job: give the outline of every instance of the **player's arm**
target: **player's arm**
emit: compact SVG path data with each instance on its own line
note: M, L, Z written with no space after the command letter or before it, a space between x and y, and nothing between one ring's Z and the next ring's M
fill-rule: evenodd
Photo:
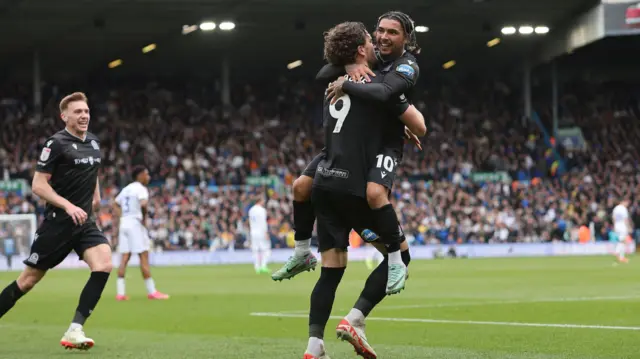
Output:
M397 95L404 93L411 89L416 84L419 74L419 69L416 63L407 59L402 61L397 64L395 69L385 75L382 83L359 83L346 81L342 83L341 92L367 100L376 101L386 101Z
M94 192L92 204L92 209L93 207L94 212L97 212L99 210L101 201L100 187L99 183L99 179L97 179L96 183L96 187Z
M62 150L56 140L50 138L46 143L37 162L36 171L32 183L32 192L53 206L63 209L73 220L77 224L81 224L85 222L87 218L86 212L73 204L66 199L56 193L50 184L49 181L61 158Z
M138 198L139 201L142 214L142 224L144 225L146 222L148 211L148 207L149 193L147 188L143 186L143 189L139 195Z
M424 117L420 111L412 105L408 103L407 97L402 94L394 101L389 101L387 104L388 109L403 122L408 130L413 134L419 137L424 136L427 130Z

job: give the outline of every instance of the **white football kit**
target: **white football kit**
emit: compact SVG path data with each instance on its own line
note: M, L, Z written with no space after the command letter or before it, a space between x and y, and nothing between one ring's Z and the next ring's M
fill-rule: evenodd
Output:
M253 251L269 251L271 248L271 241L267 234L268 229L267 216L267 211L262 205L253 205L248 212L249 219L251 242L251 247Z
M122 210L118 240L118 253L126 253L139 254L149 250L150 247L149 242L148 233L142 222L143 216L140 202L149 199L149 193L147 188L139 182L133 182L125 187L118 195L115 200Z
M628 221L629 217L629 213L627 208L621 204L618 204L614 209L612 214L614 225L614 230L618 236L620 241L624 241L629 234Z

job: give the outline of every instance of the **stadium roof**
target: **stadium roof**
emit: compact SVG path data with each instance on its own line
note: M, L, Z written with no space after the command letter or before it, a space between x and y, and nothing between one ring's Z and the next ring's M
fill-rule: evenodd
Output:
M69 77L105 71L109 62L121 58L124 64L111 72L125 74L151 72L158 74L192 73L194 68L204 76L218 73L223 53L229 55L232 73L248 74L260 69L286 69L287 63L300 59L304 62L303 68L314 68L322 62L322 32L337 23L348 20L360 20L373 30L377 16L389 10L401 10L411 14L417 25L429 26L429 32L417 34L423 51L420 61L422 68L439 68L445 62L455 59L460 67L494 66L501 67L519 62L545 36L506 36L498 47L488 48L486 42L501 35L499 30L506 25L547 25L553 30L594 4L594 0L406 0L401 3L393 1L315 0L94 0L72 1L30 0L0 0L0 67L15 76L30 76L34 49L39 50L44 78ZM221 21L230 20L238 24L233 31L194 32L185 36L181 32L183 25L199 24L203 20ZM141 48L151 43L157 44L157 50L143 55Z

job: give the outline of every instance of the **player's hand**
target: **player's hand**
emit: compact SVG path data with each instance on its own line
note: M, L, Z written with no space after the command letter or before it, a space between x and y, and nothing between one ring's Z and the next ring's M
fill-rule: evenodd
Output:
M329 86L327 90L327 98L331 100L331 104L334 104L340 97L344 95L344 93L342 90L342 86L346 79L343 77L339 77L337 80L329 84Z
M76 225L81 225L85 223L88 217L86 212L82 209L72 204L67 208L65 208L65 212L70 216Z
M422 150L421 142L419 138L408 129L409 128L405 126L405 138L408 142L412 142L418 149Z
M367 66L363 64L352 64L344 66L348 75L353 79L357 81L364 79L368 82L372 81L369 76L376 76L374 72Z

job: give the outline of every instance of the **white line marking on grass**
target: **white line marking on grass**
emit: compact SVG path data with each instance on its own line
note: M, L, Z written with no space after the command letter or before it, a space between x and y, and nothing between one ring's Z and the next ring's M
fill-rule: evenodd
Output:
M507 304L522 304L545 303L575 302L590 301L624 300L631 299L639 299L640 295L628 295L624 296L610 296L559 298L543 298L528 300L511 300L489 301L463 302L430 303L424 304L407 305L381 306L377 310L415 309L416 308L435 308L460 307L494 305ZM293 311L284 311L280 313L289 313L293 314L302 313L307 313L309 310L297 310Z
M483 321L446 320L434 319L407 318L367 317L368 321L410 322L423 323L450 324L485 325L504 326L527 327L560 328L583 329L618 330L640 331L640 327L620 326L591 325L571 324L532 323L518 322L505 322ZM266 317L291 318L308 318L309 315L268 312L255 312L250 314L251 316ZM344 319L340 316L331 316L330 319Z

